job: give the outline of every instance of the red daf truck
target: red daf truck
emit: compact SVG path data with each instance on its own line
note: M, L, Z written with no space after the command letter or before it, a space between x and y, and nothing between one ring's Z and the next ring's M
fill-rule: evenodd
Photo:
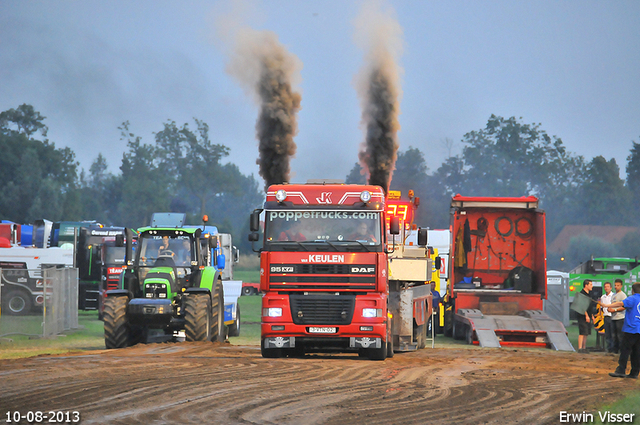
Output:
M410 223L398 219L398 209L406 213L405 208L416 208L416 198L398 208L385 209L385 192L378 186L329 183L325 182L273 185L268 188L264 210L255 210L251 216L251 242L258 241L261 215L264 221L263 245L260 250L260 289L263 294L262 303L261 346L263 357L300 356L307 352L354 352L374 360L383 360L397 352L425 347L426 323L431 313L430 281L432 264L426 249L427 229L413 230ZM418 245L405 247L403 243L406 232L418 231Z
M468 343L488 347L498 347L511 345L547 347L557 350L574 351L562 322L552 319L543 312L543 300L547 298L545 215L538 207L538 199L532 196L524 197L468 197L456 195L451 200L451 235L448 298L449 309L445 315L445 329L457 339L466 339Z

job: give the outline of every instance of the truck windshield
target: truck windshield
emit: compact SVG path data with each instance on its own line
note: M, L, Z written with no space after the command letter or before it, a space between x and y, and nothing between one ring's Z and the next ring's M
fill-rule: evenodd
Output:
M268 209L265 213L265 244L273 246L282 245L287 250L337 250L342 251L355 249L360 250L374 250L381 246L381 240L380 211L338 211L324 210L320 211L298 210L276 211Z
M105 246L105 259L104 261L106 265L123 265L124 263L125 251L125 247Z

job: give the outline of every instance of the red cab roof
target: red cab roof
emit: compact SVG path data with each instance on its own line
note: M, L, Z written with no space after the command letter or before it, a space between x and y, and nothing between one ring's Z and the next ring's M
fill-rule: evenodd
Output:
M379 186L369 185L335 184L321 184L310 183L306 184L285 184L271 185L267 191L266 202L276 202L275 193L279 190L284 190L287 195L285 202L291 202L295 205L338 205L347 206L362 202L360 196L363 191L369 191L371 195L371 202L375 202L384 203L385 197L383 189Z
M538 198L534 196L510 197L469 197L458 194L452 197L451 205L455 207L469 206L470 207L503 207L534 208L538 208Z

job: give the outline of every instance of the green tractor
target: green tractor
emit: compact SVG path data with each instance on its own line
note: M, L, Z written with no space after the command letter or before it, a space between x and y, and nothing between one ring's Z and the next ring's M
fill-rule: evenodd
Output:
M224 341L225 337L223 288L220 273L214 265L217 259L212 257L213 248L217 248L217 237L202 237L202 230L198 228L145 227L138 230L135 259L133 253L133 233L127 229L122 242L126 246L125 266L120 281L120 288L108 291L104 303L104 331L106 348L120 348L146 341L150 330L172 339L175 331L184 331L187 341Z

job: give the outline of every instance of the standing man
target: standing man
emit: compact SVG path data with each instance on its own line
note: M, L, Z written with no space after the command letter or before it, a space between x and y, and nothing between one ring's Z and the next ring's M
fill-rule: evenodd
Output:
M613 352L613 347L612 314L608 309L603 307L602 311L603 315L605 336L606 345L606 349L609 353ZM605 293L601 296L600 300L601 304L611 304L613 295L612 290L612 286L610 282L604 282L604 289Z
M623 327L625 316L625 311L624 307L617 307L608 309L612 314L613 352L617 354L622 346ZM612 297L612 303L620 302L627 298L627 295L622 290L623 283L621 279L615 279L614 286L615 292Z
M612 308L624 307L626 309L623 330L624 331L618 366L615 372L608 374L613 377L624 377L637 379L640 372L640 283L635 282L632 286L632 295L621 302L617 302L607 305L602 305L603 307ZM629 374L625 375L627 363L630 355L631 359L631 369Z
M577 314L579 330L578 343L578 353L588 353L586 347L587 343L587 339L590 334L593 321L593 308L590 293L593 287L592 280L586 279L583 283L583 289L577 294L572 307Z

